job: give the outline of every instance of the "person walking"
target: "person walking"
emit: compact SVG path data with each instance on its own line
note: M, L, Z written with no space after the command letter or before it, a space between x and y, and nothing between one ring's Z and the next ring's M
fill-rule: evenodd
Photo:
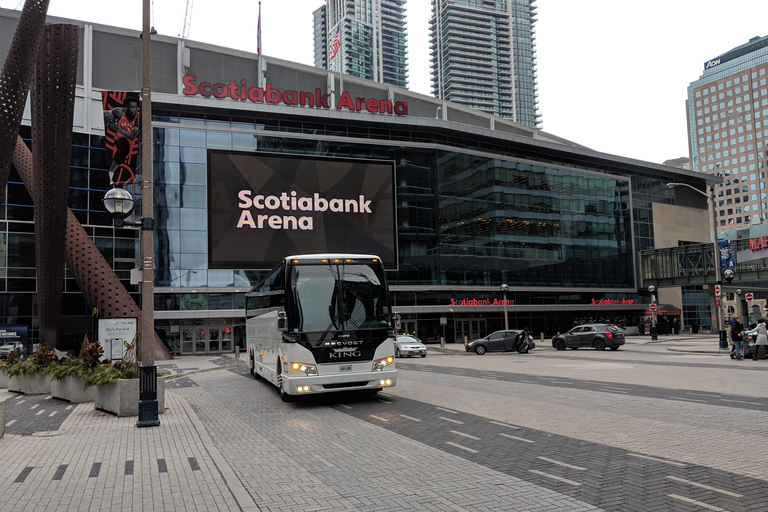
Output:
M734 345L733 351L730 355L731 359L734 359L739 361L743 361L744 359L741 354L743 337L744 333L744 328L739 318L735 318L731 326L731 333Z
M761 352L765 353L768 349L768 330L766 326L766 322L764 318L759 318L757 326L757 334L753 351L753 360L756 361L760 358L759 353Z

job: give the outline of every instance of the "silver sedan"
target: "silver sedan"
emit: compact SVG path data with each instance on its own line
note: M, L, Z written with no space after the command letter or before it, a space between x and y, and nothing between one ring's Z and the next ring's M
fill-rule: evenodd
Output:
M397 335L395 338L395 357L402 357L406 356L409 357L417 355L425 358L427 354L427 349L426 345L416 338L406 335Z

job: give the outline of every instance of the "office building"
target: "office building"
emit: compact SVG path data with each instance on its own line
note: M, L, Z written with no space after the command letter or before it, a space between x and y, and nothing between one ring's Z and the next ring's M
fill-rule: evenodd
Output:
M536 17L535 0L511 0L504 2L481 0L432 0L432 13L430 21L431 80L433 96L483 111L535 128L540 126L536 77L535 27Z
M703 74L689 85L687 102L690 154L694 171L722 176L725 181L717 187L716 220L718 227L736 227L767 222L768 218L768 195L766 174L768 135L768 36L751 38L749 42L705 62Z
M408 88L405 0L359 0L352 2L341 0L327 0L325 5L314 11L314 44L315 66L336 71L342 70L344 74L403 88ZM333 42L338 37L338 50Z

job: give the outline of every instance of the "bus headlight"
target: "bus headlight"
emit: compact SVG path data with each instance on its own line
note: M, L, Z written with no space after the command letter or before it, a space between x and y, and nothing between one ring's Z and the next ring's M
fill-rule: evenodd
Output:
M387 366L388 366L394 362L394 356L388 356L388 357L374 361L372 367L372 371L381 371Z
M317 375L316 365L310 364L296 362L293 362L290 366L292 370L302 372L306 374L307 376L312 375Z

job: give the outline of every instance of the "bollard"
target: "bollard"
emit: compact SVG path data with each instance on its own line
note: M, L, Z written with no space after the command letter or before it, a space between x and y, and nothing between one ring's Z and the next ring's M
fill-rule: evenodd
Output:
M463 339L464 346L466 349L466 347L468 343L468 337L465 335Z
M237 346L235 348L235 356L238 360L240 356L240 348L241 347Z
M445 339L444 337L440 337L440 342L441 348L444 348L445 346Z

